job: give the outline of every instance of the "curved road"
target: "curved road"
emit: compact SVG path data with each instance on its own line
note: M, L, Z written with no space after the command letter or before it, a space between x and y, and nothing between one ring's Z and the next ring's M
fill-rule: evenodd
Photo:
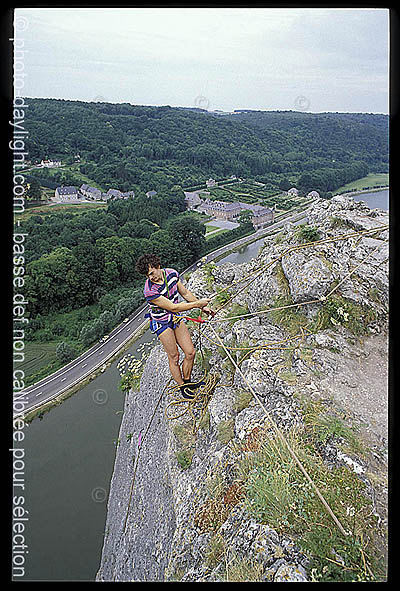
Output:
M79 357L75 359L56 372L34 384L14 396L14 401L20 400L25 402L23 411L15 413L15 417L22 416L55 398L78 384L93 373L118 352L132 337L136 332L149 322L143 317L148 308L148 304L144 304L127 319L96 344ZM289 221L296 222L305 217L305 210L259 230L252 235L240 239L208 254L206 258L206 262L212 261L224 252L266 236L271 230L275 230ZM202 261L197 261L185 270L182 274L193 271L200 265Z

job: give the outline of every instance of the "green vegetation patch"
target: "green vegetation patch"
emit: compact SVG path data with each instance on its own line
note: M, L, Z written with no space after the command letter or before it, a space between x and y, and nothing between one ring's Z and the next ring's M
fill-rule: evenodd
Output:
M385 187L389 186L389 173L371 173L366 176L346 184L341 187L337 188L337 193L341 193L349 191L354 191L361 190L372 189L376 187Z
M24 361L18 364L18 367L24 371L26 387L38 381L50 373L62 367L62 362L57 358L56 353L58 342L54 341L39 343L35 343L27 341L25 344L24 353Z
M249 313L249 311L247 303L245 305L241 305L237 304L234 303L231 307L229 311L229 315L230 317L241 316ZM239 318L233 318L233 319L228 322L230 323L228 323L230 327L236 322L241 319Z
M234 419L229 419L220 422L217 429L219 434L217 435L218 439L221 443L226 444L234 438Z
M364 454L364 449L358 436L359 428L355 425L350 426L344 422L344 420L333 411L328 413L322 401L313 401L307 400L304 405L303 413L304 421L308 434L316 445L320 444L325 444L334 438L338 438L344 441L344 445L349 452L360 455Z
M273 322L284 328L292 335L298 334L302 328L306 328L308 320L306 315L300 306L295 306L292 297L287 295L277 296L272 303L271 308L274 308L268 313Z
M374 544L377 520L372 511L372 504L366 493L366 485L347 467L327 467L308 438L307 431L292 431L287 435L291 447L346 531L352 533L344 537L323 506L313 487L305 477L283 443L271 436L267 436L257 450L243 457L239 464L238 473L245 487L245 503L251 515L259 522L267 524L279 532L293 536L300 547L310 556L309 570L317 581L380 581L384 575L378 552Z
M307 224L302 224L298 226L298 227L295 233L296 236L299 241L307 243L308 242L313 242L318 241L321 237L321 233L318 229Z
M190 468L195 449L195 436L192 423L184 423L178 422L174 425L173 432L178 443L179 449L175 452L175 456L178 463L183 470Z
M322 445L332 439L345 441L356 451L362 449L357 442L357 430L347 425L334 413L330 413L322 402L312 402L304 405L305 426L285 431L286 441L348 535L343 535L322 503L312 483L307 479L286 445L272 430L257 426L242 442L234 442L231 447L232 455L228 466L217 464L205 480L206 498L194 515L194 524L203 533L212 532L205 557L205 563L210 568L226 568L224 559L226 543L219 529L239 502L245 506L249 515L259 523L267 525L283 535L288 535L308 557L308 575L313 582L376 582L385 580L385 561L380 549L378 518L374 515L373 506L365 483L348 466L333 466L325 464L320 452ZM262 566L256 561L244 561L239 557L230 563L233 567L227 575L228 581L259 581L262 575Z
M345 300L342 296L334 294L328 298L320 307L317 315L316 328L320 330L342 326L346 328L353 334L359 336L366 334L368 331L368 325L376 319L376 313L373 308Z

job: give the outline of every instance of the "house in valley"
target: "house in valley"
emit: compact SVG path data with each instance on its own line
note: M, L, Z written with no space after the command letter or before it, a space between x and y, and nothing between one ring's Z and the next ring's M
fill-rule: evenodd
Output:
M185 204L186 202L187 209L191 210L202 204L202 200L196 192L184 192L185 196Z
M257 229L262 228L265 224L273 223L275 214L275 207L271 208L263 206L255 205L250 205L241 203L242 206L247 206L242 209L248 209L252 211L253 215L251 220L254 228Z
M53 200L59 202L64 202L79 201L82 197L78 190L75 186L62 186L55 189L55 194Z
M207 198L202 204L197 207L196 210L210 215L216 219L228 221L236 221L242 211L248 210L252 212L252 216L251 221L255 229L261 228L265 225L274 222L275 208L271 208L263 206L244 203L245 202L236 202L232 203L220 201L213 201Z
M98 188L92 187L87 184L82 184L81 188L80 186L80 191L85 197L98 201L102 199L102 193Z
M131 191L123 192L119 190L115 189L109 189L106 194L102 194L102 199L106 201L110 200L111 199L127 199L132 197L132 199L135 195L134 191Z
M230 203L217 200L213 201L207 198L197 209L197 211L204 212L208 215L210 215L217 219L228 221L233 221L240 213L242 209L239 203Z
M290 189L287 192L287 193L289 196L293 196L297 197L299 195L299 191L295 188L294 187Z
M36 165L38 169L39 168L47 168L60 167L61 165L61 161L45 160L42 159L40 163Z

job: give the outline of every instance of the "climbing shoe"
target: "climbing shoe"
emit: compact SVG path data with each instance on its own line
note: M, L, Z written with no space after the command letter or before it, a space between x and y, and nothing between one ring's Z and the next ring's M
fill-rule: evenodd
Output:
M189 380L191 379L184 379L185 384L183 385L187 386L187 388L191 390L195 390L205 385L205 382L203 380L193 381Z
M180 392L183 398L186 399L192 399L194 398L194 394L193 392L185 382L184 384L179 387L180 388Z

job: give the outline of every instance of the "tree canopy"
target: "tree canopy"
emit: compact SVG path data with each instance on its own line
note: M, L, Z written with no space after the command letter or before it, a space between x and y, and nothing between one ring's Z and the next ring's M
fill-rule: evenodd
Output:
M26 113L26 125L29 130L27 149L31 159L56 158L69 164L79 155L76 170L60 170L51 173L51 179L64 184L77 184L80 174L86 175L105 190L116 187L124 191L140 189L144 192L154 189L158 191L203 183L208 177L225 178L233 174L242 177L250 177L278 188L288 178L295 183L303 173L313 173L312 180L323 184L320 178L329 176L329 190L338 189L345 177L354 181L357 167L370 172L388 172L388 115L353 113L309 113L290 111L239 111L233 114L217 115L211 112L168 107L137 106L128 104L90 103L55 99L29 99L29 108ZM46 168L34 173L42 179L50 179L50 173ZM311 186L317 191L322 186Z

